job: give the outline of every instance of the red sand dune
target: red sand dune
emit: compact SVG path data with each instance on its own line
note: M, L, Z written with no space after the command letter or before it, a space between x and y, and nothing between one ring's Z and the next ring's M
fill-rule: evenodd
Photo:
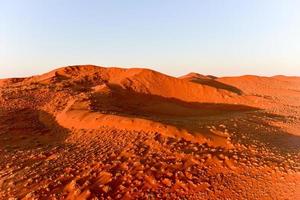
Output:
M16 198L21 199L250 199L296 199L300 197L300 117L300 78L283 76L265 77L254 76L224 77L205 76L194 72L179 78L172 77L149 69L135 69L108 68L93 66L72 66L60 68L42 75L25 78L0 80L0 199Z

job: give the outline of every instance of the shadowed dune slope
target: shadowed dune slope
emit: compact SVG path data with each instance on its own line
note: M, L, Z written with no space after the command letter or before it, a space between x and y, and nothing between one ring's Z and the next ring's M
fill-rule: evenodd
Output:
M179 77L180 79L185 80L196 83L209 86L216 88L222 89L225 90L241 95L242 93L243 92L239 89L235 87L228 84L225 84L221 82L217 81L217 77L209 76L209 75L207 76L196 73L190 73L184 76Z

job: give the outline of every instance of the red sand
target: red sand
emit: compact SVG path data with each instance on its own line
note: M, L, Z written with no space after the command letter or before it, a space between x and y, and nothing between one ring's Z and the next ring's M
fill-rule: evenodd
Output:
M221 78L194 73L178 78L169 76L147 69L137 69L107 68L92 66L73 66L58 69L42 75L25 78L0 80L0 199L16 198L21 199L300 199L300 78L280 76L270 77L246 76Z

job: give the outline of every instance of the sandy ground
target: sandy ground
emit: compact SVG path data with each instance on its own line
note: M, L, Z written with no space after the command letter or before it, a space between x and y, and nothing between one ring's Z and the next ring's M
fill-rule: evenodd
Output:
M185 199L300 199L300 78L280 76L270 77L246 76L221 78L194 73L178 78L172 77L147 69L135 69L105 68L93 66L72 66L58 69L42 75L19 79L8 79L0 80L0 199Z

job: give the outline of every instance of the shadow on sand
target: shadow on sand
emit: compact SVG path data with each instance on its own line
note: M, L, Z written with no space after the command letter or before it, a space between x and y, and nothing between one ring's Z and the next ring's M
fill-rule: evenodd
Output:
M227 90L228 91L233 92L240 95L243 93L242 90L241 90L236 87L226 84L223 83L213 79L194 79L190 81L192 82L205 85L213 87L219 89Z
M41 147L42 148L54 146L59 145L63 145L64 141L68 134L69 130L62 127L58 124L53 116L45 111L37 110L27 108L23 109L8 110L2 109L1 112L0 123L1 127L0 136L0 146L5 148L9 150L18 149L29 149Z

